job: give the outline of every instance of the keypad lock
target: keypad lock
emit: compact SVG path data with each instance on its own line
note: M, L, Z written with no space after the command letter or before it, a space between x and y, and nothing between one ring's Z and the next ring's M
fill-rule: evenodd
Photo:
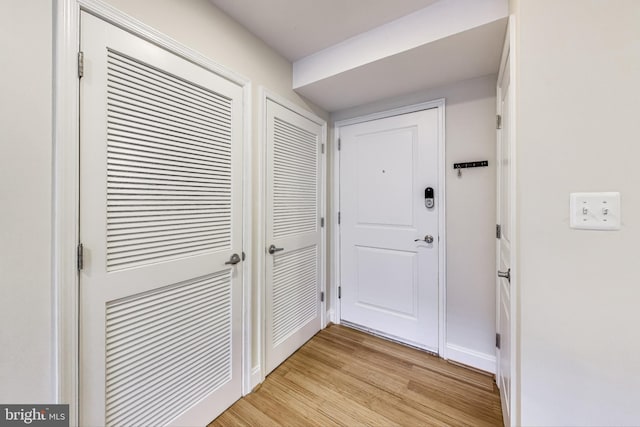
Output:
M431 187L427 187L425 190L425 204L426 208L431 209L434 207L434 189Z

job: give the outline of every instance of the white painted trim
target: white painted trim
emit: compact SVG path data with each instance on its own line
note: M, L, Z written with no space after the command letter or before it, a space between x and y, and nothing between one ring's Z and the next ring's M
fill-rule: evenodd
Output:
M250 80L242 75L221 65L204 55L192 49L136 19L124 13L110 5L100 0L75 0L79 8L100 18L153 44L173 53L226 79L243 87L250 83ZM74 0L61 0L61 1L74 2Z
M520 385L519 370L520 358L519 309L520 305L519 296L519 270L517 261L518 257L517 192L517 116L516 112L517 98L517 82L516 78L517 64L516 33L516 15L510 15L508 25L510 57L510 86L513 90L510 110L511 124L511 138L510 142L511 158L510 172L511 176L511 195L513 201L510 216L512 227L511 249L510 253L511 281L510 305L511 311L510 321L511 333L511 361L510 365L511 373L511 422L513 426L521 425L520 412Z
M258 385L262 382L262 373L260 365L258 365L251 370L251 380L250 382L251 386L251 390L252 390Z
M333 322L333 317L334 319L335 314L333 309L327 309L326 312L327 325L329 322ZM328 299L327 300L327 307L329 307L330 306ZM330 288L330 286L327 286L327 288Z
M337 224L337 216L340 209L340 158L337 141L340 137L340 128L344 126L406 114L429 109L438 108L438 184L437 197L439 201L438 206L439 240L438 269L438 292L439 296L438 307L438 355L447 360L446 333L446 283L447 279L446 270L446 152L446 135L445 130L446 122L445 113L446 103L444 98L434 100L420 103L335 122L334 137L334 150L332 150L334 170L333 195L332 200L335 208L333 213L335 228L334 232L333 265L334 270L332 276L335 280L331 285L332 305L332 321L337 324L341 324L341 309L338 297L338 287L340 283L340 228Z
M252 268L251 257L253 253L252 242L252 227L253 223L252 206L252 119L252 84L247 80L243 85L243 149L243 226L242 233L243 237L242 250L247 257L243 263L243 318L242 333L243 337L242 362L242 395L247 395L253 388L251 384L252 344L253 329L252 324Z
M340 211L340 157L338 148L339 134L339 127L345 125L343 121L334 123L333 141L333 148L331 151L333 170L333 179L332 204L333 212L331 212L331 222L333 225L333 234L331 251L333 261L331 264L331 277L332 281L329 285L331 292L330 309L331 315L330 320L335 324L341 324L341 310L340 301L338 297L338 288L340 285L340 273L341 269L340 252L340 226L338 223L338 215Z
M79 8L73 0L56 0L55 6L54 38L54 76L53 99L54 106L53 129L53 185L52 204L53 216L52 257L54 305L52 311L54 343L55 372L53 376L55 383L55 402L62 404L70 404L69 422L71 426L78 425L79 419L78 405L79 399L79 283L76 265L76 250L79 237L79 213L78 209L79 195L79 143L79 111L78 98L77 55L79 43Z
M264 381L266 375L263 367L266 367L266 311L265 307L266 301L265 289L266 275L266 249L265 236L267 219L265 210L266 202L266 164L267 158L266 154L267 132L267 101L269 100L300 115L321 126L321 144L325 144L325 154L321 160L321 180L322 184L321 193L321 214L325 219L325 226L321 231L321 289L327 296L326 273L326 230L328 226L326 219L326 170L327 166L326 155L328 150L327 139L327 122L309 111L260 85L258 89L259 107L258 126L260 130L258 152L259 163L257 169L260 185L258 190L259 196L257 236L258 246L257 256L258 274L256 281L259 301L257 301L258 319L260 320L259 343L260 365L253 368L260 370L260 382ZM321 328L325 327L327 323L326 311L327 307L327 297L321 305Z
M321 228L321 272L320 283L321 291L324 295L324 301L321 302L321 329L325 328L328 323L328 318L326 315L328 303L328 293L326 272L327 254L327 230L328 226L327 211L327 166L328 148L327 137L328 131L327 126L327 122L323 120L322 125L321 143L324 148L321 154L321 204L320 208L321 218L324 218L324 227Z
M244 168L243 175L243 247L251 254L251 156L251 85L248 79L221 66L208 58L99 0L56 0L54 31L54 137L53 196L52 201L53 217L53 291L54 299L53 316L54 330L55 402L70 404L70 426L79 424L79 302L78 275L76 269L76 249L79 237L79 193L78 189L79 173L79 88L77 74L77 55L80 37L80 11L84 10L216 74L243 87ZM250 316L250 305L251 263L247 261L243 267L243 391L249 387L251 374L246 361L251 359Z
M326 126L326 121L313 113L294 103L272 91L264 87L260 87L262 92L265 100L268 99L290 110L295 113L300 115L317 124L321 126Z
M496 372L496 359L495 355L480 352L464 347L449 343L447 345L447 352L450 360L490 373L495 374Z
M423 110L444 107L445 103L445 99L443 98L433 100L395 108L388 110L373 113L348 119L346 119L335 122L335 126L336 138L339 137L339 128L344 126L391 117Z
M266 254L265 231L266 233L266 214L265 210L266 198L266 181L264 178L266 175L266 152L265 148L267 141L267 120L266 116L267 112L266 104L268 96L267 91L263 86L258 86L258 127L259 131L258 142L258 158L257 173L259 185L258 187L257 228L257 248L256 252L257 260L256 290L257 300L255 306L259 325L257 333L259 346L258 344L259 365L253 368L259 370L259 377L256 385L264 381L266 375L263 368L266 366L266 351L265 328L266 322L265 311L265 284L266 266L265 262Z
M446 314L447 306L446 291L447 293L446 254L447 239L446 236L446 133L445 100L441 99L442 104L438 108L438 121L439 129L438 152L438 161L439 183L438 194L440 201L438 205L439 215L439 235L440 239L439 244L439 354L442 358L447 359L448 355L446 344L447 322Z

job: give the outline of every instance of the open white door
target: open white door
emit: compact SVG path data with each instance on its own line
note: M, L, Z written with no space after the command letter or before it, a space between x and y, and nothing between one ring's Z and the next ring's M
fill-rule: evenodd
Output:
M497 239L497 255L496 259L497 279L496 291L497 297L497 384L500 390L504 424L508 426L514 425L515 421L513 411L515 407L513 400L515 373L514 358L515 354L514 335L514 305L512 287L512 270L514 234L514 205L515 195L513 154L515 145L513 129L513 101L512 60L509 40L510 32L508 31L502 58L497 91L497 106L499 121L497 136ZM512 21L508 28L512 31Z
M425 110L340 127L340 260L341 320L357 325L437 353L439 349L439 205L442 201L435 196L439 194L438 151L439 125L437 108ZM432 204L425 200L425 191L430 191Z
M81 18L81 49L84 54L84 75L80 81L81 127L80 235L84 248L84 265L80 274L80 425L205 425L241 396L241 314L242 270L238 264L242 250L242 89L237 85L83 11Z
M321 329L321 273L323 252L321 226L322 167L321 159L322 129L321 125L269 99L266 106L266 228L265 233L266 249L266 276L265 280L266 318L266 334L265 374L269 373Z

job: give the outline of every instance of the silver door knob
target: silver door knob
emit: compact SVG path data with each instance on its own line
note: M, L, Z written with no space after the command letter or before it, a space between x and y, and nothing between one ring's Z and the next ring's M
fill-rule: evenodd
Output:
M235 253L230 257L229 261L225 262L225 265L234 265L240 262L241 261L241 257L237 254Z
M423 241L429 244L433 243L434 239L434 237L430 235L426 235L423 239L417 239L413 240L416 242L419 241Z
M283 248L278 248L274 245L272 243L268 249L268 253L270 254L274 254L276 252L282 251L285 249Z
M510 268L505 272L501 271L497 271L497 273L498 277L502 278L506 278L509 282L510 284Z

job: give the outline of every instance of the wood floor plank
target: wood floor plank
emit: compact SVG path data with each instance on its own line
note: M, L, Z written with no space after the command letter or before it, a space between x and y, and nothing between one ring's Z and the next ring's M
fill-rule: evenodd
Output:
M395 355L414 364L437 372L455 379L469 382L485 388L489 390L493 390L495 385L492 377L484 373L471 369L464 368L460 370L461 366L447 362L436 357L430 358L425 358L423 351L403 345L385 340L381 340L377 337L364 334L365 338L360 338L358 342L364 347L384 352L390 355ZM344 335L337 333L327 334L327 336L338 337L342 339L356 337L363 332L353 330L352 334Z
M390 398L397 397L404 400L410 407L430 416L430 421L439 421L438 425L496 425L491 423L477 423L475 417L468 414L454 406L442 404L439 398L429 395L415 395L409 387L411 382L410 378L417 378L406 366L404 372L391 364L372 365L356 358L349 366L348 370L337 372L341 376L339 382L347 382L349 375L358 378L367 386L379 391L383 390L387 393L385 397L388 402ZM309 367L308 375L312 375L316 371L321 370L322 359L318 358L316 354L309 354L307 359L314 360L313 367ZM349 390L344 391L351 399L355 398L355 394L352 390L359 390L356 386ZM298 352L303 354L308 351L312 351L312 346L307 346ZM331 372L323 372L325 382L331 378ZM409 396L413 396L413 400L405 399ZM307 362L305 366L312 366ZM299 370L305 370L304 366Z
M425 352L382 339L344 326L332 325L320 332L269 375L260 388L237 402L210 424L210 427L229 426L445 426L502 426L500 402L493 376L449 363Z
M297 383L283 377L274 377L273 382L280 391L288 400L290 405L300 412L302 412L299 408L305 408L304 414L310 419L323 426L339 426L344 424L335 421L335 416L332 416L331 411L325 410L326 402L325 400L303 388Z
M234 426L255 426L262 425L260 426L277 425L276 421L265 413L254 406L247 400L241 399L222 415L227 413L231 413L234 421L228 424Z
M444 425L452 425L453 420L445 414L422 410L422 407L416 408L399 396L362 378L356 373L345 371L336 371L321 364L315 364L313 368L300 367L300 370L305 372L313 381L324 381L332 384L336 391L344 396L370 408L381 415L394 420L400 420L408 416L417 423L421 425L435 424Z

